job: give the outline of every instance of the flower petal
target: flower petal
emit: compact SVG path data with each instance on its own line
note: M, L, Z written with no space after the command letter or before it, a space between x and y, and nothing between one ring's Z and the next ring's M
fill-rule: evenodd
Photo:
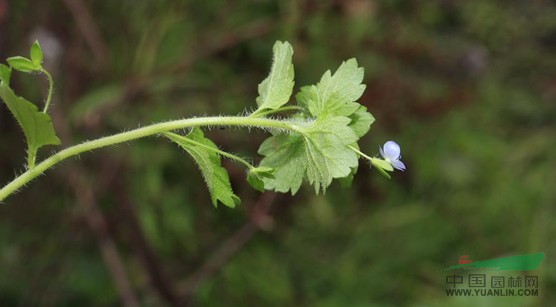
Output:
M383 154L384 159L388 159L391 161L398 160L400 156L401 152L400 146L395 142L393 141L389 141L385 143L383 148L385 156Z
M406 168L404 163L400 160L394 160L390 162L392 166L396 169L403 171L405 171Z

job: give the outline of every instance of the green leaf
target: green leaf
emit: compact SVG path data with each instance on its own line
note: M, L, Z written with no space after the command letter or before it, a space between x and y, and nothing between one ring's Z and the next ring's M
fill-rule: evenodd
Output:
M304 178L308 180L310 184L314 186L316 192L325 191L330 184L333 178L342 178L350 175L352 169L358 165L358 159L356 153L347 146L357 141L357 137L353 131L348 125L351 121L348 117L333 117L317 120L311 124L300 128L302 133L289 135L279 134L266 139L259 149L259 153L265 156L261 162L262 166L275 168L275 179L265 179L265 188L281 192L291 191L292 195L298 191Z
M367 108L363 106L359 106L359 108L353 113L348 116L351 120L349 127L354 131L358 138L364 136L370 129L371 124L376 120L371 113L367 112Z
M39 70L37 66L32 62L28 59L20 56L14 56L16 57L11 57L7 59L7 61L11 67L19 71L24 72L31 72Z
M312 124L300 124L300 133L288 135L277 134L264 141L258 152L266 157L261 161L261 165L275 168L275 179L264 179L265 188L283 192L291 191L292 195L298 191L304 179L308 180L314 187L317 193L321 190L325 190L334 178L345 178L347 183L356 171L358 166L357 154L348 146L357 147L357 140L368 132L374 119L365 107L355 101L361 97L365 87L362 83L364 74L363 68L359 67L355 58L342 63L334 74L327 70L317 85L303 87L296 97L298 104L304 109L304 113L298 113L295 117L307 120L313 118Z
M251 169L248 174L247 179L248 183L254 188L259 191L263 192L265 190L264 183L264 178L275 178L273 174L274 173L274 169L269 167L261 166L259 166L259 167Z
M292 94L294 83L294 70L292 62L293 48L288 42L283 42L277 41L273 48L273 62L269 76L259 84L258 88L259 96L256 100L259 107L258 110L269 109L277 109L288 102Z
M366 86L362 84L364 73L364 69L358 66L356 59L350 59L341 64L337 71L332 75L330 71L325 72L320 81L317 85L303 87L300 92L296 97L299 104L305 108L313 117L332 116L348 116L358 110L360 105L354 101L360 98L364 91Z
M296 194L300 187L304 179L306 166L305 161L305 154L304 141L302 135L292 135L280 134L268 138L261 144L258 153L267 156L261 161L261 165L275 168L274 179L265 179L265 188L269 190L274 190L278 192L287 192L291 190L292 195Z
M264 192L265 188L264 186L264 182L262 178L252 173L248 173L247 180L250 185L255 189L261 192Z
M41 67L43 59L43 54L42 49L38 41L35 41L31 47L30 51L30 55L31 61L36 67Z
M210 193L212 202L216 208L218 201L227 206L232 208L240 204L240 198L233 193L227 171L221 165L221 157L215 152L206 148L207 146L211 148L218 149L216 145L209 139L204 136L202 130L195 128L186 136L182 136L174 134L167 134L166 136L176 143L191 155L199 167L203 175ZM195 143L199 143L205 146L195 145Z
M0 97L6 104L11 113L12 113L22 128L28 145L28 155L34 159L39 148L45 145L59 145L60 141L55 132L52 122L51 117L47 114L40 112L34 104L21 97L17 96L8 86L5 82L0 82ZM34 161L28 161L30 165L34 165Z
M0 64L0 82L4 82L7 86L9 86L11 74L11 68L6 65L2 64Z

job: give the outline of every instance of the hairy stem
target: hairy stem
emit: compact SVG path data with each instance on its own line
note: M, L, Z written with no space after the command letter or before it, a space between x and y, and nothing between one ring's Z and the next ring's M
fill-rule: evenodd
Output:
M36 155L36 150L28 149L27 152L27 168L30 169L34 168L35 167Z
M354 147L355 146L348 145L349 148L363 157L372 162L373 158L360 151L360 150Z
M34 167L29 169L17 177L12 181L0 189L0 202L29 182L43 173L55 165L66 159L80 154L89 151L134 140L175 130L186 128L204 126L218 126L222 125L281 129L294 132L301 133L302 129L295 123L288 121L274 119L260 118L255 118L236 116L231 116L227 117L201 117L170 121L151 125L144 127L89 141L64 149L44 160Z
M53 87L54 83L53 79L50 73L46 70L42 68L41 69L40 71L45 74L48 80L49 84L49 88L47 98L43 111L43 113L47 113L49 106L50 105L53 91Z
M299 111L303 111L303 108L299 106L285 106L277 109L264 111L258 110L254 112L249 116L252 117L262 117L268 115L286 111L296 110Z

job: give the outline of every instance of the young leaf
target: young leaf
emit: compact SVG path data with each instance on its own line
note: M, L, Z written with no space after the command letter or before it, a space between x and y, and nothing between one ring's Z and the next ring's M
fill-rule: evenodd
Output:
M0 97L6 104L11 113L12 113L22 128L28 145L28 155L34 159L39 148L45 145L59 145L60 141L55 132L50 116L46 113L40 112L34 104L21 97L17 96L8 86L5 82L0 82ZM28 161L30 165L34 164L34 161Z
M275 170L269 167L260 166L258 167L250 170L247 177L247 180L250 185L257 190L262 192L265 190L263 178L274 178L273 172Z
M0 64L0 82L4 82L7 86L9 86L11 74L11 68L6 65L2 64Z
M35 41L31 47L30 52L30 57L32 62L36 67L40 67L42 63L43 59L43 54L42 49L38 41Z
M232 208L240 204L240 198L233 193L227 171L221 165L221 160L219 155L215 152L201 146L195 145L196 142L206 146L218 149L216 145L212 141L205 137L202 131L198 128L194 128L187 136L181 136L174 134L167 134L166 136L176 143L191 155L199 167L205 180L210 193L212 202L216 208L218 201L225 205Z
M360 83L363 81L364 69L358 66L356 59L351 59L342 63L333 76L330 71L325 72L320 81L317 85L303 87L300 92L296 97L299 104L308 110L309 113L315 117L330 116L348 116L356 111L360 105L354 102L360 98L365 89L365 85Z
M288 42L283 42L277 41L273 48L273 62L269 76L259 84L258 88L259 96L256 100L258 105L258 110L269 109L277 109L288 102L292 93L294 82L294 70L292 62L293 48Z
M347 146L357 142L357 137L353 131L348 125L351 120L346 117L336 117L317 119L312 125L302 128L302 134L288 135L275 135L266 140L259 149L259 153L265 156L261 162L262 166L275 168L275 179L265 179L265 188L283 192L291 191L294 195L297 191L305 177L314 187L317 193L321 190L325 191L330 184L333 178L342 178L348 176L358 164L357 154Z
M20 56L15 56L7 59L7 61L11 67L19 71L24 72L30 72L37 71L38 67L32 62L28 59Z
M264 192L265 188L264 187L264 182L262 178L250 172L249 171L247 178L248 183L255 189L261 192Z

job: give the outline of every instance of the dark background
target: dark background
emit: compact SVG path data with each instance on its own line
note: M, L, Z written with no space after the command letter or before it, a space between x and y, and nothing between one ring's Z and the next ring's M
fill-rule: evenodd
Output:
M296 87L315 83L326 69L335 69L346 58L356 57L365 70L367 89L360 101L378 119L359 145L373 155L386 140L398 141L408 170L388 180L369 168L361 167L350 189L334 183L324 196L314 196L312 188L305 187L295 196L257 193L244 182L244 168L225 160L235 190L244 202L238 209L213 208L199 171L187 155L162 138L151 138L86 154L58 166L0 205L0 305L5 306L113 306L117 305L166 306L423 306L552 306L556 304L555 230L556 174L556 4L552 1L355 0L345 1L215 1L126 0L118 1L0 1L0 58L27 54L30 44L38 38L46 54L45 64L56 80L52 116L64 146L163 120L209 114L235 114L254 109L257 85L269 71L273 42L287 39L295 49ZM473 260L487 259L543 251L547 255L539 271L539 297L504 298L496 297L452 298L446 297L443 268L456 264L460 255L469 254ZM15 121L2 103L0 107L0 177L3 185L24 169L25 143ZM264 132L229 129L206 133L224 149L254 158ZM17 92L40 105L46 93L44 78L15 73L11 82ZM43 158L58 148L49 147L40 151Z

